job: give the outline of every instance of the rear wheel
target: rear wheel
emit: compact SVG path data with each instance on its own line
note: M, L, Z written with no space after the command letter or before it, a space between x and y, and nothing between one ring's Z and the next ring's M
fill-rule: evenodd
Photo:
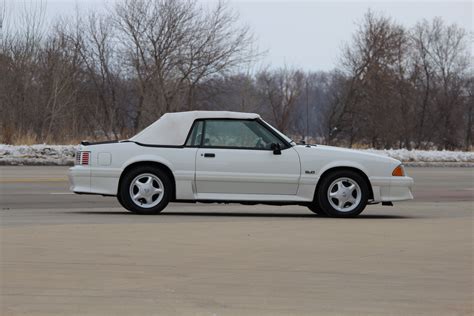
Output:
M368 184L362 176L356 172L349 170L340 170L332 173L322 179L316 196L317 204L328 216L335 217L354 217L360 214L365 208L367 204L369 192Z
M172 195L172 184L167 173L156 167L141 166L131 170L124 175L121 182L118 198L119 202L128 210L135 213L148 215L160 213L168 204Z

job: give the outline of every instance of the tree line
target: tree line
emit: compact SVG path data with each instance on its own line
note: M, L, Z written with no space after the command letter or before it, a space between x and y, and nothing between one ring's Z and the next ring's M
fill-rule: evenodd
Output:
M248 71L263 55L256 49L252 31L240 23L238 15L222 2L210 7L204 7L192 0L120 0L105 13L75 14L73 18L58 17L46 26L43 5L29 6L13 24L7 7L0 7L0 143L38 142L55 143L77 142L81 139L118 139L127 138L168 112L200 109L256 112L279 129L295 138L319 143L380 148L406 148L471 149L473 129L473 75L469 49L469 33L455 24L449 25L439 18L423 20L408 29L389 17L369 12L363 17L351 40L341 52L339 65L332 71L308 71L287 66L279 68L269 67L255 71Z

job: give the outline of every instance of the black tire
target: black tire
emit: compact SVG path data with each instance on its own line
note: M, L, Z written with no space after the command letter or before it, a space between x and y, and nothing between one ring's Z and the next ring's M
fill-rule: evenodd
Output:
M369 195L369 189L367 181L358 173L351 170L338 170L329 174L322 179L315 197L316 205L320 206L321 210L331 217L354 217L360 214L366 207ZM338 187L334 183L342 179L348 179L341 181L351 184L347 181L353 181L360 187L360 193L354 192L350 193L354 199L359 198L359 193L360 195L359 203L346 202L342 202L342 209L347 206L348 211L342 211L332 206L337 203L341 203L337 198L332 199L332 204L329 200L328 191L331 185L334 188ZM341 201L345 201L344 197ZM336 193L339 192L337 188Z
M322 217L327 217L327 215L317 204L313 202L312 204L308 205L308 208L314 213Z
M121 195L119 192L116 197L118 201L123 208L126 208L123 201L121 197Z
M144 215L154 215L160 213L168 204L172 196L173 186L168 174L159 168L152 166L139 166L129 171L122 177L119 192L117 198L124 208L134 213ZM156 176L161 182L163 187L161 200L157 204L150 207L142 207L133 201L130 192L130 188L132 181L141 175L145 175L150 174ZM158 186L158 182L154 181L153 180L154 186ZM159 193L157 198L158 200Z

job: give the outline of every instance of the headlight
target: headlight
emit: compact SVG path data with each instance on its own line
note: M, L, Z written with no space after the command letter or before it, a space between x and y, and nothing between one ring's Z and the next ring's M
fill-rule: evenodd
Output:
M394 170L393 169L392 176L403 176L401 177L405 176L405 173L403 165L401 165L397 166Z

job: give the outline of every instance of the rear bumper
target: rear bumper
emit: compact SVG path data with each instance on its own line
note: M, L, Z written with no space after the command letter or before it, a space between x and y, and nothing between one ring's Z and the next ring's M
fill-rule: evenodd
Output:
M414 184L414 180L410 177L376 177L370 178L374 195L374 202L392 202L397 201L410 200L414 198L412 193L412 189Z
M68 174L70 186L70 190L76 193L85 194L95 194L115 196L117 194L119 178L120 178L121 169L85 167L80 165L70 168Z
M70 187L70 190L76 193L91 193L91 172L89 167L77 166L69 168L68 175Z

